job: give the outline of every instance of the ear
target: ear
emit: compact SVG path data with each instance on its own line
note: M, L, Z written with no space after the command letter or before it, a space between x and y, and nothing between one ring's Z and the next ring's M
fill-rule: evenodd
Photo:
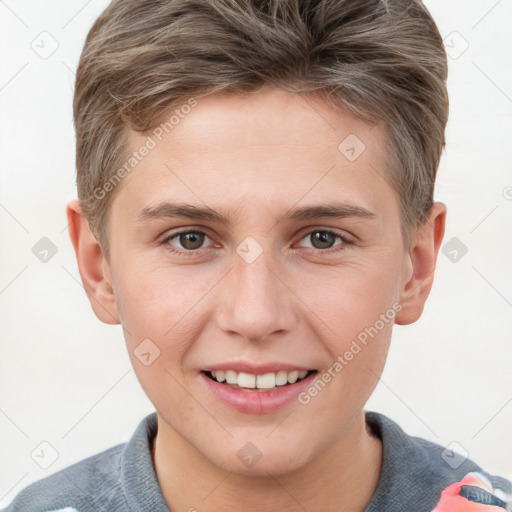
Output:
M81 209L79 199L74 199L67 204L66 211L70 236L75 252L82 282L94 312L101 321L108 324L119 324L120 322L112 283L112 279L109 266L105 258L101 247L89 226L88 222Z
M428 220L414 232L412 246L408 255L409 275L401 289L400 302L403 308L396 316L395 323L403 325L411 324L419 319L423 311L425 303L432 287L436 263L438 254L444 234L446 217L446 208L443 203L435 202L432 208Z

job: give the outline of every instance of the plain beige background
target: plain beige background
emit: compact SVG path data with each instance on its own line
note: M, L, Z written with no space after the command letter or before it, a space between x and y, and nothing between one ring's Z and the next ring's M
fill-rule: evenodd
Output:
M103 0L47 2L5 0L0 2L1 65L0 88L1 127L0 222L0 506L5 505L26 485L76 461L128 439L143 416L153 411L131 370L120 327L102 325L93 314L80 283L78 271L66 228L65 204L74 194L74 138L71 109L74 72L87 31L107 3ZM450 118L447 133L447 147L441 162L436 196L449 207L445 252L440 254L434 287L422 319L413 326L396 328L387 367L368 408L385 413L400 423L407 432L458 449L492 472L512 477L512 130L512 0L432 0L427 2L445 40L449 57ZM32 250L46 236L58 252L43 263Z

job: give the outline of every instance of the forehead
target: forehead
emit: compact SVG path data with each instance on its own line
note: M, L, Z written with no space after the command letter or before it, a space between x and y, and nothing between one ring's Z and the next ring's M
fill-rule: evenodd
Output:
M129 195L131 204L141 209L164 200L178 200L194 204L229 205L240 210L255 204L259 208L286 207L292 203L320 199L337 201L344 200L371 210L384 207L382 200L388 200L395 194L386 181L386 134L383 125L366 122L331 106L318 96L294 94L275 89L268 89L261 92L246 94L216 94L197 99L194 107L167 113L156 128L144 135L129 131L128 141L129 153L136 152L146 144L152 147L123 179L117 199Z

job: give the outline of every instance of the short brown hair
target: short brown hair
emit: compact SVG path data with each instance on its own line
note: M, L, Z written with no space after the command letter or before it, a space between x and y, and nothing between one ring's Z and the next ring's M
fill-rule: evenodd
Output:
M387 176L400 196L403 234L406 247L410 242L409 231L425 222L432 205L435 178L445 140L444 133L448 115L447 64L442 38L426 7L418 0L114 0L95 22L87 37L77 71L73 108L76 133L77 189L82 208L108 260L108 208L116 188L113 180L128 157L126 150L127 128L145 134L154 128L163 113L207 94L252 92L268 86L305 93L321 93L333 105L366 120L383 122L387 130L388 148Z

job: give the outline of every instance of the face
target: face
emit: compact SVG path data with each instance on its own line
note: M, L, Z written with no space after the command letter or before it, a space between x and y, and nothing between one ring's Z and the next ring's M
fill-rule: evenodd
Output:
M173 128L123 180L111 204L109 232L110 246L109 274L115 299L115 310L124 329L128 349L137 377L158 412L160 432L182 439L217 466L242 474L282 474L302 467L340 440L356 422L382 371L396 315L403 307L400 302L412 276L414 260L402 244L398 196L382 177L386 161L384 129L332 109L319 98L307 97L270 89L253 95L214 95L199 99L196 107ZM145 144L148 137L131 132L128 142L133 152ZM252 466L247 456L261 459Z

